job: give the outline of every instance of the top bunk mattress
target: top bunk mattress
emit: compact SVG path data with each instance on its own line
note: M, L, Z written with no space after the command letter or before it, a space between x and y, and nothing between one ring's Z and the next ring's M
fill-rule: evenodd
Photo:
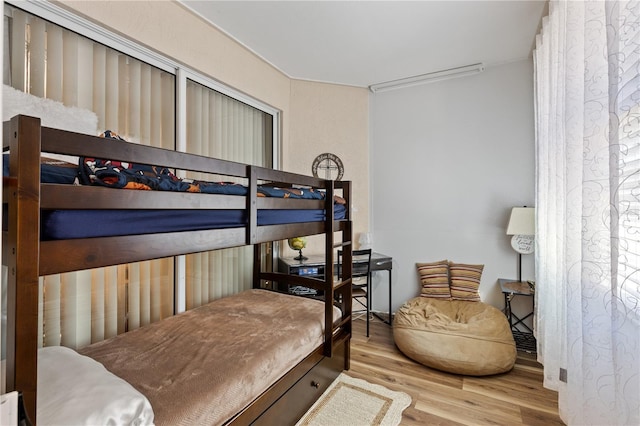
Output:
M54 210L42 212L41 221L41 240L56 240L144 234L229 228L246 226L248 222L246 210ZM324 221L326 216L324 209L260 209L257 215L258 226ZM334 219L339 220L345 217L346 207L341 204L334 204Z

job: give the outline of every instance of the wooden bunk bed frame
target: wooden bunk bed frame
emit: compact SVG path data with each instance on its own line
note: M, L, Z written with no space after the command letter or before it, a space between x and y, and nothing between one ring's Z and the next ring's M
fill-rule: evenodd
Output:
M254 288L261 288L267 282L301 285L321 291L325 296L325 324L334 324L325 328L324 344L298 364L231 420L230 424L284 424L294 421L302 415L342 370L349 368L351 328L351 256L352 227L349 210L351 195L351 182L331 181L269 169L135 144L42 127L38 118L18 116L3 125L3 150L10 149L9 176L4 178L3 202L8 205L8 228L3 235L3 264L9 267L7 297L7 391L17 390L22 393L27 414L35 425L36 417L39 276L246 245L254 245ZM40 158L42 152L119 160L158 165L178 170L186 170L247 178L248 196L237 196L155 191L115 190L101 187L40 183ZM86 239L42 241L40 235L40 210L67 209L230 209L246 209L249 225L239 228L106 237ZM325 234L326 269L324 280L282 274L261 270L260 243L316 234ZM326 221L257 226L258 209L285 209L290 208L325 209ZM298 200L257 197L258 182L272 182L281 187L301 185L322 189L326 192L325 200ZM334 189L341 189L348 209L344 220L333 220ZM342 282L333 283L334 250L338 246L343 252ZM333 322L333 304L337 302L342 310L341 321ZM335 238L335 232L341 233L341 238Z

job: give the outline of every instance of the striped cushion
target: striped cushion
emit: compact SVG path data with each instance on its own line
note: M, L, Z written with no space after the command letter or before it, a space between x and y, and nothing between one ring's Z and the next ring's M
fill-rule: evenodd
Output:
M442 261L430 263L417 263L416 265L420 279L421 285L421 296L443 299L450 299L451 295L449 285L449 265L447 260L442 260Z
M484 265L459 264L457 263L449 262L450 280L451 278L450 288L452 299L457 300L480 301L479 288L482 273Z

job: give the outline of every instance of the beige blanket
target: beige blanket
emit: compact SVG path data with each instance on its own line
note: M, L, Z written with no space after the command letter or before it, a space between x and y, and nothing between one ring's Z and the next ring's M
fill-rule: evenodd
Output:
M148 398L153 408L157 425L204 424L222 424L242 409L323 342L324 304L319 301L261 290L251 290L218 300L206 305L85 348L79 352L101 362L106 368L132 385Z

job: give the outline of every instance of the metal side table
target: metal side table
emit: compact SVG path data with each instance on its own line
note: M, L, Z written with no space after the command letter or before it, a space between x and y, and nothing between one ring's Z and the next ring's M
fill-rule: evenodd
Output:
M535 308L534 289L528 282L519 282L513 279L506 279L500 278L498 281L502 292L504 296L504 304L505 302L504 312L507 317L518 350L535 354L537 349L536 342L533 329L526 324L525 320L533 317ZM531 299L531 310L526 312L523 316L520 317L513 313L512 306L512 301L515 297Z

